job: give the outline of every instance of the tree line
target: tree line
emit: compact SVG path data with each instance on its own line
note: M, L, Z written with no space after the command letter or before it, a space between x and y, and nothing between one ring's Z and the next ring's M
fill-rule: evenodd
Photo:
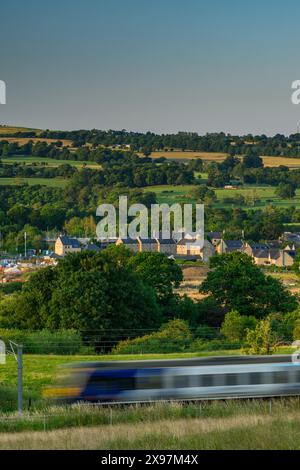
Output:
M195 132L179 132L176 134L156 134L152 132L141 133L122 130L110 130L106 131L93 129L91 130L63 131L57 131L47 130L39 132L38 136L42 138L63 139L70 139L74 147L81 147L87 143L95 147L100 146L130 146L131 150L135 151L148 152L166 150L172 151L173 150L208 152L220 152L229 153L233 150L240 155L245 154L249 148L255 148L261 155L298 157L300 154L299 144L300 140L300 134L296 133L289 136L279 134L269 137L265 135L254 135L250 134L241 136L227 134L223 132L217 133L208 133L204 135L200 135ZM9 136L18 137L36 137L37 135L32 132L18 132Z

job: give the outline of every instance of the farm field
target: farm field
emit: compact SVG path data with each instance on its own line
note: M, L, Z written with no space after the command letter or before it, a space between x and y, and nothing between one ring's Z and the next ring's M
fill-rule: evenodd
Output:
M73 143L69 140L65 139L55 139L36 137L30 137L32 138L24 137L1 137L1 133L0 135L0 141L7 141L11 143L14 142L14 143L18 143L21 145L23 145L29 141L36 142L44 142L49 143L47 144L53 143L58 141L61 142L64 147L68 146L71 147Z
M1 158L1 161L6 164L10 164L19 163L29 165L35 164L46 165L50 167L57 167L64 164L68 164L77 168L80 168L84 166L91 168L99 169L100 167L98 164L90 161L65 160L54 159L45 157L19 156L13 156L9 157L5 157Z
M218 208L232 207L232 203L225 203L224 198L232 198L239 194L245 197L250 196L255 196L258 200L254 207L239 206L248 209L258 209L270 204L280 207L287 207L291 206L300 207L300 190L296 190L296 197L293 199L282 199L275 196L275 191L276 187L268 186L254 186L242 187L239 189L215 189L215 191L218 201L211 206ZM191 196L192 190L197 186L191 185L187 185L177 186L170 185L166 186L150 186L144 188L144 191L153 191L157 195L158 203L170 203L168 204L179 203L196 202L194 198Z
M155 159L156 158L160 158L163 156L168 159L179 161L183 161L199 158L206 162L211 162L213 161L219 163L225 160L227 154L223 153L215 152L206 152L188 151L184 152L180 151L167 151L161 151L157 152L152 152L150 156ZM286 166L290 168L300 168L300 158L291 158L282 156L278 157L270 156L262 156L263 161L265 166L270 167L277 167L282 165Z
M182 161L200 158L208 162L211 161L222 162L226 157L226 153L211 152L191 151L184 151L186 152L175 150L177 151L159 151L151 153L150 157L154 159L164 157L168 159L174 160L178 160Z
M34 185L43 185L51 187L64 187L67 183L68 180L63 178L22 178L16 177L18 178L0 178L0 186L9 185L19 185L23 184Z
M17 132L35 132L37 133L41 131L40 129L30 128L26 127L14 126L6 126L0 125L0 137L4 134L13 134Z

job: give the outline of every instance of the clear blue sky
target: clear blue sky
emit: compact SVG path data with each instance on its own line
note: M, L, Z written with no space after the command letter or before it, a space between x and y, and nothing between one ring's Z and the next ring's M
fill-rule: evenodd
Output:
M159 132L196 131L200 133L219 131L238 133L293 133L300 118L300 106L291 105L291 83L300 77L300 0L206 0L26 0L11 0L0 5L0 78L7 82L7 105L0 105L0 123L18 124L43 128L62 129L95 128L107 129L150 130Z

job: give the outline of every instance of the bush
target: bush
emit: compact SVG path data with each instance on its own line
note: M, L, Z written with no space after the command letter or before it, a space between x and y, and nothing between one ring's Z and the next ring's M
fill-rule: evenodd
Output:
M1 292L4 294L11 294L15 292L21 291L23 286L23 283L19 282L11 282L3 284L2 284L0 288L0 292Z
M52 332L48 330L44 330L31 332L13 329L0 329L0 337L8 346L9 340L23 345L24 351L25 353L36 354L61 354L63 355L79 353L83 346L80 333L73 330L59 330Z
M296 340L300 340L300 319L295 322L295 325L293 333L293 339Z
M162 326L159 331L154 333L133 339L128 339L120 342L113 348L112 353L115 354L128 354L132 353L136 354L149 353L167 353L184 351L188 349L192 342L192 336L187 323L183 320L175 319Z
M295 328L296 328L297 320L300 320L298 311L288 313L284 315L274 314L270 315L271 325L272 330L277 334L278 338L285 342L290 342L293 340Z
M228 339L232 341L241 341L245 340L247 334L247 330L252 330L256 327L257 321L254 316L244 316L240 315L237 311L233 310L226 314L224 321L221 327L221 333Z
M218 338L220 335L219 330L216 328L206 325L201 325L196 329L195 334L196 338L202 339L205 340L212 340Z
M196 339L192 344L190 350L192 352L210 351L225 350L232 350L239 349L242 347L242 343L238 341L228 341L220 339L216 339L208 341L206 341L202 339Z
M248 347L244 350L248 354L263 355L267 355L271 354L276 351L279 344L279 339L276 333L272 330L270 317L258 322L254 330L247 330L246 340Z

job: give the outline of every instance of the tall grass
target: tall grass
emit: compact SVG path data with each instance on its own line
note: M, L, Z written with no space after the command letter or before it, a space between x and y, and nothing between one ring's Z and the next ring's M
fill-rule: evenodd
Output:
M182 419L187 420L202 419L200 420L239 418L247 419L248 417L255 416L278 418L293 414L300 417L300 402L298 398L284 398L280 399L266 400L252 399L247 400L213 401L188 403L164 402L153 404L120 406L90 406L81 405L52 407L25 413L21 418L15 413L0 413L0 433L9 432L36 431L46 431L74 427L106 426L126 424L135 425L141 423L156 423L166 420L175 422Z
M280 405L271 410L263 404L256 403L259 407L259 413L254 413L248 405L240 407L240 403L223 407L219 416L194 416L189 407L185 408L177 405L171 409L173 415L165 418L166 408L147 408L147 414L138 415L145 410L139 409L136 413L132 410L125 411L126 422L118 421L119 415L114 418L106 415L107 423L99 424L95 422L87 427L81 426L74 428L49 430L45 427L43 431L11 433L0 433L0 449L120 449L179 449L298 449L300 445L300 432L299 407L296 400L290 410ZM218 414L218 405L211 404L210 410ZM191 413L185 417L179 416L183 411ZM237 406L235 415L229 414ZM98 416L94 409L90 416Z

